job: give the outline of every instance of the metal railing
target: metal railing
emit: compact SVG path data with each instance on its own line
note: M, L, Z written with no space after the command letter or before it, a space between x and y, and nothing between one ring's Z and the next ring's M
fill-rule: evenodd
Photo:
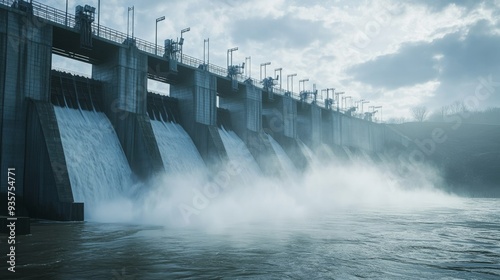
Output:
M122 44L131 39L135 42L135 46L140 50L154 56L162 57L165 50L164 46L155 45L155 44L139 38L133 38L124 33L93 22L92 25L93 35L99 38L107 40L115 43ZM33 14L40 18L62 26L73 28L75 27L76 23L74 15L43 4L35 1L33 1ZM180 64L182 64L197 68L201 65L206 65L203 60L195 58L184 53L181 60L180 55L177 59ZM227 69L217 65L209 64L206 67L209 72L222 77L227 77L228 73ZM242 75L236 75L236 79L242 83L249 79L251 80L256 87L263 89L263 85L259 80ZM19 2L15 0L0 0L0 4L11 7L13 4ZM273 88L273 94L285 95L287 91L274 87ZM300 100L300 93L290 92L290 96L295 99ZM325 108L323 100L317 99L316 104L322 104Z

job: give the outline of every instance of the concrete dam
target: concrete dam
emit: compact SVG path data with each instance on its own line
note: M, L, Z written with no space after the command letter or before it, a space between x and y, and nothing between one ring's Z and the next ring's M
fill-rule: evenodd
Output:
M331 150L336 157L352 157L354 153L376 158L388 147L407 145L408 139L385 125L354 117L332 105L331 100L318 100L316 92L292 92L279 89L267 79L259 81L243 76L238 65L229 65L225 68L179 53L178 45L168 39L165 46L159 46L97 24L94 20L91 7L79 7L74 16L37 2L0 0L0 110L1 188L2 198L7 195L7 169L16 169L16 191L28 217L67 221L85 220L84 214L93 204L134 188L137 182L144 182L163 172L171 173L202 169L213 174L229 161L250 160L253 167L244 173L258 172L261 176L286 176L287 164L304 171L308 164L305 148L315 151ZM92 76L88 78L52 69L52 54L92 64ZM148 79L170 84L169 97L148 91L147 84Z

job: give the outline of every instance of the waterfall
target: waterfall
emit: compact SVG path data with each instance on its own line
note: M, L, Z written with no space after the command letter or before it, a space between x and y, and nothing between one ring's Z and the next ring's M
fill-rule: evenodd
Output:
M165 169L167 173L184 173L205 171L206 167L205 164L192 140L185 130L178 124L170 122L166 122L155 120L151 120L151 124L156 138Z
M272 147L276 154L278 158L280 164L282 168L289 176L296 173L297 170L289 157L284 150L277 141L273 139L272 135L267 134Z
M235 132L226 130L223 128L218 130L227 153L229 160L237 164L242 168L243 172L241 172L242 176L246 179L250 180L255 179L255 176L262 176L261 170L253 157L244 142L237 136Z
M133 189L132 172L117 136L112 125L104 113L54 106L55 112L60 133L65 157L75 202L84 202L86 214L94 208L98 203L121 197Z
M302 152L305 156L309 164L317 164L317 160L318 161L312 150L304 143L301 140L297 139L297 142Z

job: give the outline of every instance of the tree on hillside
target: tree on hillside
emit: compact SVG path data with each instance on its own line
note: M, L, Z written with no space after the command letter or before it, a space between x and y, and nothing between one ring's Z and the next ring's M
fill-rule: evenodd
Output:
M401 117L395 118L397 117L393 117L391 118L390 118L386 121L384 122L391 124L402 124L406 122L407 122L407 121L405 117Z
M419 122L423 122L426 118L428 114L428 110L426 106L416 106L411 109L411 112L414 119Z
M463 101L456 101L454 102L448 106L446 107L448 108L446 116L447 115L451 115L464 113L469 111Z

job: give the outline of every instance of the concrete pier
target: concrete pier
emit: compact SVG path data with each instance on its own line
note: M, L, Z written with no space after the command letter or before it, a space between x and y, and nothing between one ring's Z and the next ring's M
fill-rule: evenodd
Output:
M220 92L219 107L229 110L231 117L231 123L235 132L243 141L265 174L275 176L283 173L276 154L272 147L268 137L264 131L262 125L262 90L251 83L247 82L236 91L231 90L221 87Z
M217 86L217 79L209 72L203 69L193 69L179 73L179 82L170 86L170 96L178 99L180 114L180 122L183 127L190 136L207 165L221 165L227 158L227 154L219 134L217 126L217 108L216 104Z
M0 123L0 128L2 136L0 141L1 157L1 165L0 182L7 182L7 168L16 168L16 193L19 198L23 198L26 207L32 217L40 217L59 220L83 220L83 204L74 202L61 143L54 112L50 100L50 76L53 33L52 26L44 23L35 17L14 9L0 9L0 73L1 86L0 93L1 106ZM1 183L0 192L6 193L6 184Z
M304 170L307 166L307 159L303 153L297 141L297 101L289 96L283 96L275 94L272 99L267 98L263 98L263 127L264 131L272 136L284 149L288 156L296 167L300 170Z
M0 116L1 142L1 165L0 180L3 192L7 181L5 170L9 168L15 168L20 175L24 173L25 147L24 143L26 138L26 115L28 104L27 98L49 102L49 89L51 62L52 29L50 25L38 25L36 20L27 19L23 13L13 10L0 9L0 56L0 75L1 85L0 92L1 112ZM17 176L18 192L23 193L24 178Z
M104 61L92 66L92 78L103 82L104 102L104 111L113 125L132 170L142 178L145 179L164 170L163 164L149 119L146 115L147 95L147 77L148 65L147 55L139 51L133 40L127 40L120 46L116 47Z

